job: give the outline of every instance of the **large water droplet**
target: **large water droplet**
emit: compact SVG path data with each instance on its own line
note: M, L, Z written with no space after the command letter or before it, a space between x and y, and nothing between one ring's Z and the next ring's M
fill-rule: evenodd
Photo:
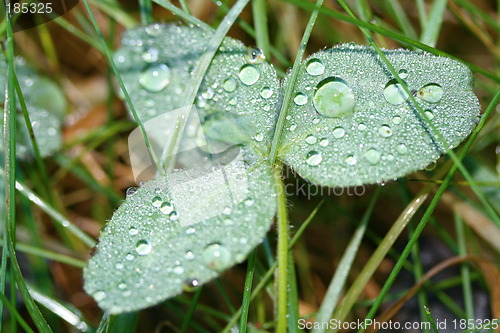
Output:
M151 252L152 248L151 244L146 240L139 240L136 245L136 249L135 249L138 254L142 256L149 254Z
M138 234L138 229L134 227L130 227L129 231L129 235L133 236Z
M266 99L270 98L273 94L273 90L269 87L264 87L261 91L260 93L261 97Z
M216 243L208 245L204 250L202 254L205 264L210 268L217 271L221 270L225 268L230 264L231 258L231 254L229 250L223 245Z
M307 153L306 158L306 163L311 166L318 166L322 161L322 156L321 152L313 151L311 151Z
M408 77L408 73L406 69L403 69L399 70L399 77L402 79L404 79Z
M391 80L386 86L383 93L385 98L387 102L394 105L398 105L404 103L409 97L409 96L401 85L394 80Z
M368 150L367 150L364 155L365 159L370 163L374 165L378 163L379 162L381 157L381 153L377 150L373 148L372 148Z
M294 103L299 106L304 105L307 103L308 99L307 95L301 92L300 92L296 94L294 98Z
M345 161L347 165L352 166L353 166L357 163L357 159L353 155L349 155L346 159Z
M318 113L326 117L341 117L350 115L354 112L355 98L351 88L345 83L339 79L333 78L329 78L319 83L317 87L317 90L314 96L313 103Z
M169 202L165 202L161 204L160 208L159 208L162 213L166 215L170 214L173 210L173 205Z
M311 134L307 136L305 140L307 142L305 143L311 144L311 145L316 143L317 142L317 138L313 135Z
M233 78L229 78L225 80L223 84L223 89L228 92L231 92L235 90L237 85L235 80Z
M306 66L306 70L308 74L315 76L320 75L324 73L325 67L324 63L319 59L312 59L310 60L309 60Z
M408 152L408 149L406 145L402 143L400 144L396 147L396 151L400 154L404 155L405 154Z
M329 142L330 141L326 138L322 138L319 143L320 145L320 146L324 147L328 146Z
M260 73L258 69L255 66L246 64L248 65L246 65L242 66L238 75L242 83L246 85L252 85L256 83L259 79L260 77Z
M334 128L334 129L332 133L335 138L340 138L344 137L345 133L345 129L342 127L338 127Z
M391 127L387 125L383 125L379 128L378 133L381 137L382 137L386 138L392 136L393 133Z
M155 196L152 200L152 205L155 207L160 207L162 205L163 201L161 197L157 196Z
M430 120L432 120L434 116L433 112L430 110L425 110L424 113L426 117Z
M149 91L154 92L158 92L164 89L170 82L171 71L167 65L163 64L155 64L145 69L140 76L139 81L140 85Z
M443 90L441 86L437 84L433 83L426 85L420 89L417 95L419 97L425 101L431 103L438 103L442 98L443 94Z
M255 140L258 142L262 142L264 138L264 135L261 133L257 133L255 136Z

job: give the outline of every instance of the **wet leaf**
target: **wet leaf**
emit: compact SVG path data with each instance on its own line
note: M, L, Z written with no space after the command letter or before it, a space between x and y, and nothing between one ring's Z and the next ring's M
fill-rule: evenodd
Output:
M402 88L395 80L380 58L371 47L346 44L311 55L301 67L294 100L288 113L280 155L281 159L309 181L326 186L349 186L374 183L391 180L424 168L436 160L447 148L435 137ZM478 119L480 108L479 102L472 90L472 74L466 66L454 60L425 53L399 49L383 51L406 83L432 123L445 139L449 146L455 147L470 134Z

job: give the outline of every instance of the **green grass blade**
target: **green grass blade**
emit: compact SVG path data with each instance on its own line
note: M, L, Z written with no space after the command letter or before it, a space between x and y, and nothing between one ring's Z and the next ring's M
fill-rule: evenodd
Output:
M19 325L23 328L25 332L30 333L34 333L34 332L19 313L17 310L10 302L3 293L2 291L0 294L0 299L3 305L8 309L10 313L16 320ZM0 329L1 327L1 323L2 321L0 319Z
M396 0L388 0L386 3L392 16L397 22L403 33L412 39L416 39L417 35L414 28L405 12L402 7L400 3Z
M317 315L316 322L328 322L334 312L337 303L343 289L357 252L360 246L372 213L381 191L381 187L378 187L375 192L361 220L359 225L353 235L340 261L333 277L328 287ZM313 333L322 333L326 331L322 326L321 328L312 330Z
M266 7L266 0L252 0L252 6L254 21L255 31L257 46L263 51L266 58L270 59L270 47L268 25Z
M420 40L423 44L426 44L433 47L436 45L439 34L441 28L443 17L445 13L448 0L435 0L431 8L430 14L427 20L426 25L422 32Z
M145 25L152 23L153 19L152 14L152 5L151 0L139 0L139 5L141 17L141 22L144 26Z
M247 268L244 286L243 298L241 308L240 328L239 333L246 333L247 329L248 313L249 313L250 301L251 294L253 281L253 277L255 268L255 263L257 250L256 249L251 252L248 258Z
M191 323L191 320L195 310L198 304L201 293L203 289L203 287L199 287L194 294L193 298L191 301L190 306L187 313L183 320L181 327L181 332L187 332L188 329Z
M466 319L474 319L474 309L472 289L470 275L470 271L469 267L466 262L461 264L462 288L464 300ZM458 213L454 213L454 218L455 228L457 236L459 255L461 256L465 256L468 254L467 252L465 232L464 224L462 219Z

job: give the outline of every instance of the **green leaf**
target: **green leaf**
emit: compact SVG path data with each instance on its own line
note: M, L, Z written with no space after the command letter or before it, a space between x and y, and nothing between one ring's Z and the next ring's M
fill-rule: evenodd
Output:
M238 157L226 165L219 165L209 172L202 170L181 171L147 182L133 193L129 192L127 198L114 214L111 220L101 232L100 240L84 272L85 290L96 299L100 307L112 313L126 312L144 308L158 303L183 291L200 285L218 276L220 272L244 260L250 251L261 242L270 227L275 211L274 188L269 165L262 160L258 163L250 163L257 158L247 151L240 150Z
M41 156L44 157L49 156L59 149L62 140L61 135L62 120L66 110L66 101L64 96L58 86L48 79L39 76L27 66L24 59L18 57L16 60L16 73L27 108L34 134L39 147ZM33 155L33 150L24 118L20 111L16 116L17 126L17 149L16 154L18 158L27 159ZM0 56L0 73L6 73L6 63L2 53ZM0 140L3 140L3 115L0 120ZM0 86L5 86L5 78L2 74L0 77ZM20 104L17 98L17 109L21 110ZM3 93L0 97L0 102L4 101ZM0 152L3 152L3 142L0 148Z
M214 58L201 85L196 101L196 106L202 123L208 130L205 140L210 141L225 141L231 143L247 143L252 140L265 151L269 145L275 121L275 109L279 95L279 82L273 66L264 61L264 57L260 50L247 48L239 41L226 37ZM130 30L123 35L121 48L115 53L114 57L127 91L133 92L131 97L140 119L144 122L176 109L183 107L184 94L190 81L191 75L201 55L205 52L213 30L184 26L154 24ZM217 132L220 127L231 128L233 131Z
M454 60L425 53L406 50L383 50L388 59L395 67L424 110L426 120L420 113L371 47L346 44L311 55L301 67L293 102L287 116L286 128L279 157L307 180L326 186L350 186L388 181L424 168L437 159L448 148L455 147L470 134L477 122L480 110L479 102L472 90L472 74L466 66ZM432 136L427 120L430 120L446 141L446 145Z

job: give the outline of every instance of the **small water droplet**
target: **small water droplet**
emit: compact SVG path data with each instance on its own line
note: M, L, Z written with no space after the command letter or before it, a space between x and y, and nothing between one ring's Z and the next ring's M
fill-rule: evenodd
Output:
M311 166L318 166L322 161L322 156L321 152L313 151L311 151L307 153L306 158L306 163Z
M432 162L427 166L425 168L426 171L432 171L434 168L435 170L435 168L437 164L434 160L433 162Z
M322 138L319 143L321 145L319 146L325 147L329 145L329 140L326 138Z
M380 161L381 155L381 153L377 150L373 148L367 150L364 155L365 159L371 164L375 165L376 164Z
M130 261L134 259L135 258L133 254L129 253L128 253L125 258L126 258L126 260Z
M319 83L313 101L314 106L319 114L326 117L342 117L350 115L354 112L355 101L355 97L350 87L339 79L335 78L329 78Z
M332 133L335 138L340 138L344 137L345 133L345 129L342 127L338 127L334 128L334 129Z
M173 205L169 202L165 202L160 205L159 209L162 213L166 215L170 214L173 210Z
M246 202L244 202L247 207L249 207L253 205L254 204L254 200L251 198L249 198L244 201Z
M310 60L309 60L306 66L306 70L308 74L315 76L320 75L324 73L325 67L324 63L319 59L312 59Z
M181 266L175 266L173 270L174 273L178 275L182 274L183 272L184 274L184 268Z
M150 47L145 50L145 51L141 56L144 61L148 63L153 63L157 61L159 56L159 51L157 48L153 47Z
M246 64L248 65L246 65L242 66L240 70L238 75L242 83L246 85L252 85L256 83L259 79L260 77L260 73L259 71L255 66Z
M260 93L261 97L266 99L270 98L273 94L273 90L269 87L264 87L261 91Z
M237 103L237 99L233 97L234 98L232 98L227 102L231 105L236 105Z
M345 161L347 165L352 166L356 165L357 161L357 160L353 155L349 155L346 159Z
M312 123L316 125L317 124L321 121L320 120L319 118L314 118L312 122Z
M120 262L115 264L115 269L119 270L123 269L124 265L124 264Z
M186 230L186 234L192 234L196 232L196 229L192 227L191 227Z
M129 235L133 236L138 234L138 229L134 227L130 227L129 231Z
M172 211L169 215L169 219L172 221L174 221L178 220L179 216L177 212L176 211Z
M134 195L138 190L138 188L136 187L129 187L126 191L126 197L130 197Z
M398 105L404 103L409 97L409 96L402 86L395 80L391 80L386 86L383 93L385 98L387 102L394 105Z
M382 137L386 138L392 136L393 133L391 127L388 125L383 125L379 128L378 133L378 134Z
M292 132L294 132L296 130L297 126L297 125L294 124L290 126L289 130Z
M255 140L258 142L262 142L264 138L264 135L261 133L259 133L255 135Z
M207 246L203 251L203 258L206 265L210 268L217 271L221 270L225 268L230 264L231 258L231 252L225 246L218 243L214 243Z
M223 89L228 92L231 92L235 90L237 85L236 81L232 78L229 78L225 80L223 84Z
M98 302L99 302L106 298L107 296L105 292L101 290L97 291L93 294L94 299Z
M419 97L425 101L431 103L438 103L442 98L443 94L443 90L441 86L438 84L432 83L426 85L420 89L417 95Z
M151 243L146 240L139 240L136 245L136 249L135 249L138 254L142 256L149 254L152 250L152 248Z
M184 256L186 258L184 259L191 260L195 258L195 257L194 253L191 251L187 251Z
M402 79L404 79L408 77L408 71L405 69L400 69L399 72L399 77Z
M424 113L426 117L430 120L432 120L434 117L434 115L432 111L430 110L425 110Z
M118 288L122 290L126 289L127 287L126 283L123 282L118 284Z
M400 116L396 115L395 117L394 115L392 122L395 124L400 124L402 120L402 118Z
M297 105L301 106L306 104L308 100L308 99L307 95L301 92L300 92L296 94L294 98L294 103Z
M265 56L262 50L258 48L252 48L254 49L249 49L247 53L246 58L249 63L254 64L262 62L265 60Z
M408 151L408 149L406 145L402 143L398 145L397 144L396 150L398 153L403 155L407 153Z
M157 196L155 196L152 200L152 205L155 207L160 207L162 205L163 201L161 197Z
M269 111L271 109L270 105L266 105L262 108L266 111Z
M317 138L313 135L312 134L308 135L305 139L306 143L311 144L311 145L316 143L317 142Z
M358 130L362 131L366 130L367 126L363 123L359 123L361 124L358 124Z
M153 92L158 92L162 90L170 83L170 79L171 73L170 69L167 65L163 64L155 64L145 69L141 74L139 80L139 84L147 90Z

